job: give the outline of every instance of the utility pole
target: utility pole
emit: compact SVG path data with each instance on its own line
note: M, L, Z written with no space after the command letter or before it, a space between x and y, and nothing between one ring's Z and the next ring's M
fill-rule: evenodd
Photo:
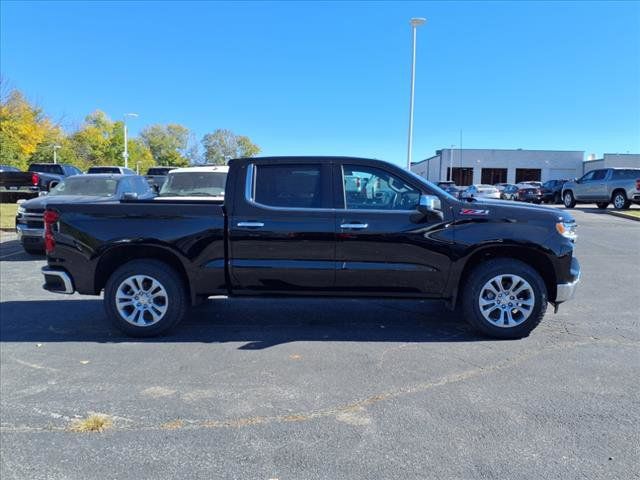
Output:
M411 170L412 154L413 132L414 101L415 68L416 62L416 49L417 27L425 23L427 19L423 18L412 18L410 22L412 29L412 53L411 76L410 99L409 125L408 140L407 163L407 170Z
M138 117L138 113L125 113L124 116L123 126L124 140L124 149L123 153L124 163L124 167L128 169L128 160L129 156L128 151L128 139L127 122L126 124L127 117Z
M56 144L56 145L51 146L53 147L53 163L56 164L57 164L57 150L61 148L61 146Z

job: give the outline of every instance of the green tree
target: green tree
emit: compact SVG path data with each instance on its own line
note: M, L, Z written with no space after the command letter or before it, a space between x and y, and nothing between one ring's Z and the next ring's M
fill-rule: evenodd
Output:
M141 139L151 152L153 158L158 165L175 166L185 166L189 164L187 156L187 151L189 135L189 130L185 127L178 124L169 124L167 125L152 125L144 129L140 134Z
M0 163L12 165L25 170L32 155L37 151L39 146L49 140L62 134L61 129L46 116L40 108L29 103L22 93L16 90L11 90L7 95L0 98Z
M248 137L244 136L238 136L229 130L223 129L218 129L213 132L203 135L202 142L204 149L204 158L207 163L219 165L225 165L229 159L243 157L252 157L260 153L260 147L252 143Z

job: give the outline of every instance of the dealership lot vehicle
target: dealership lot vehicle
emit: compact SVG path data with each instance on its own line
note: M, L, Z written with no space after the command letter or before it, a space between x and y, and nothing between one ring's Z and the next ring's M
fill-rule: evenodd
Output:
M110 174L131 175L135 175L135 171L131 169L119 166L91 166L87 171L88 174Z
M542 185L541 191L542 195L542 201L546 203L552 203L557 204L561 203L562 199L562 189L564 185L568 180L550 180L546 182Z
M562 191L563 202L566 208L572 208L578 203L596 203L598 208L605 209L611 202L617 210L627 209L633 203L640 204L640 168L607 168L603 169L592 170L576 181L564 184Z
M460 193L460 198L476 198L497 199L501 198L499 190L495 187L491 185L473 185L469 186Z
M575 222L571 216L546 207L524 207L479 200L461 202L423 179L383 161L346 157L275 157L231 160L224 202L145 201L114 204L48 204L44 217L48 265L43 271L46 289L62 293L105 294L105 307L115 325L132 336L158 335L181 322L190 306L211 295L300 295L436 298L445 300L451 308L459 305L468 321L485 334L502 338L518 338L528 335L542 320L549 302L556 306L572 298L581 270L573 252ZM172 171L160 195L174 185L171 179L188 172Z
M167 174L167 178L160 190L156 200L164 202L175 200L183 201L190 200L201 201L199 200L216 201L220 201L224 200L227 175L229 171L229 166L203 166L199 167L192 167L180 168L172 170Z
M580 208L573 211L581 231L576 247L584 268L583 281L574 299L527 338L513 343L483 339L437 301L367 299L212 299L192 312L173 336L134 342L111 327L97 298L55 295L38 288L43 261L22 253L16 241L0 244L1 319L0 340L0 410L3 453L0 465L1 478L38 478L32 472L44 472L43 478L310 478L390 478L423 479L427 471L439 478L471 478L566 479L578 472L586 478L627 478L637 467L637 420L640 410L636 397L640 338L637 326L638 304L635 300L639 230L635 222ZM75 433L74 422L96 412L109 418L113 426L101 433Z
M500 194L500 198L504 200L509 200L513 201L517 200L518 185L509 184L504 184L504 185L501 191L499 187Z
M151 184L158 192L165 182L169 172L176 169L176 167L152 167L147 170L147 172L145 176L150 184Z
M84 173L76 167L72 165L48 163L34 163L28 166L28 171L36 174L37 176L39 190L44 192L52 189L65 178L69 176L78 175Z
M45 196L41 196L23 203L18 208L15 222L18 239L27 253L44 255L44 224L43 217L45 209L48 203L53 202L57 204L74 203L99 203L119 201L125 199L147 199L152 198L156 195L144 177L134 175L102 174L88 174L69 177L58 184Z
M39 192L38 181L38 176L30 172L23 172L14 167L6 165L0 165L0 201L11 203L19 199L30 198L37 196Z
M527 183L517 185L518 189L516 193L516 199L517 201L533 203L540 204L542 201L543 195L542 191L540 187L536 185Z

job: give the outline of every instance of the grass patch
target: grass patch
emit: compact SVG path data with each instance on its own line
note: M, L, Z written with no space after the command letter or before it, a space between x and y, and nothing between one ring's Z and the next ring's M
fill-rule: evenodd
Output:
M71 431L76 432L102 432L112 426L112 421L108 416L100 414L92 414L85 418L74 421L70 428Z
M632 210L628 210L621 212L627 215L632 216L638 218L640 218L640 209L636 209Z
M0 203L0 228L5 229L15 229L15 217L18 205L14 203Z

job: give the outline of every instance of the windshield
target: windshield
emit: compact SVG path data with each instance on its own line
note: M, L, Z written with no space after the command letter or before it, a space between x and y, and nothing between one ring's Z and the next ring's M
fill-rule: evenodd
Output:
M167 180L162 187L159 194L160 197L175 196L224 196L227 172L180 172L178 173L169 173Z
M74 196L96 196L105 197L112 196L116 193L118 181L111 178L101 178L78 176L79 177L68 178L64 181L60 183L49 192L49 196L71 195Z

